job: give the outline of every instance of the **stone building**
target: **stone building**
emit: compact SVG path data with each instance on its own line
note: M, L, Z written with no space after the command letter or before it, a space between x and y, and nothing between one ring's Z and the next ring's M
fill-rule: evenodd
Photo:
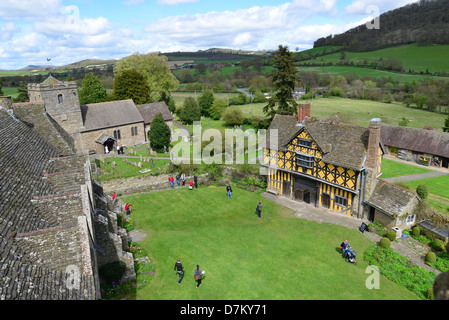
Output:
M83 148L91 153L105 153L105 147L111 152L117 145L124 146L131 146L145 143L146 137L144 126L144 120L136 106L132 100L116 101L82 105L81 112L84 126L81 130L81 134L83 142Z
M407 127L387 125L382 125L381 135L386 149L386 153L404 160L413 161L425 165L445 168L449 168L449 134L428 129L411 128Z
M115 150L116 146L132 146L145 143L148 139L148 133L152 120L157 113L162 113L164 119L173 131L173 117L164 102L153 103L136 106L132 100L126 100L80 105L76 82L60 81L51 76L39 84L28 84L28 90L30 102L37 103L43 103L46 113L64 129L73 139L77 152L84 154L103 153Z
M0 300L92 300L100 298L100 283L99 268L106 263L116 260L124 261L127 265L127 277L135 276L131 253L125 251L127 243L127 233L117 226L116 213L107 196L103 194L102 186L92 180L90 161L84 155L76 153L74 140L46 111L44 102L38 102L14 104L7 97L1 99L0 114L0 213Z
M162 101L163 102L150 103L141 105L137 105L137 107L144 120L145 132L146 139L148 140L148 134L155 115L161 113L164 120L170 129L173 136L173 116L169 110L166 104Z

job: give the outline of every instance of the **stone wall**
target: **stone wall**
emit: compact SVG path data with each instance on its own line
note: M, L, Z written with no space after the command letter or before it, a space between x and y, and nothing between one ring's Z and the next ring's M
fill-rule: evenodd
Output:
M104 133L114 138L114 131L120 130L120 137L122 138L117 140L117 143L122 146L133 146L145 143L146 141L144 128L143 121L142 123L138 123L110 128L107 128L93 131L83 132L81 134L83 142L83 146L84 150L90 151L94 151L99 154L104 154L104 147L100 144L94 141L103 133ZM131 127L137 127L137 135L132 136ZM114 152L117 150L109 150Z

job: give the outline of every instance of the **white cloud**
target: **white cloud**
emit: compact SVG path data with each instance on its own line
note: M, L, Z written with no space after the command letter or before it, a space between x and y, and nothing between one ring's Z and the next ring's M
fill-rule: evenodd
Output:
M0 27L0 41L5 42L11 40L14 34L20 30L20 29L15 26L14 23L8 23Z
M9 20L18 19L29 19L44 18L52 15L59 11L60 7L61 9L62 0L19 0L21 1L13 0L0 0L0 18Z

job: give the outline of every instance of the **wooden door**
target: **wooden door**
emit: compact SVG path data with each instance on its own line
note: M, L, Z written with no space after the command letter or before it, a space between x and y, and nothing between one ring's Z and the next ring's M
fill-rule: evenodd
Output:
M324 208L329 209L330 207L330 195L326 194L323 194L321 197L321 206Z

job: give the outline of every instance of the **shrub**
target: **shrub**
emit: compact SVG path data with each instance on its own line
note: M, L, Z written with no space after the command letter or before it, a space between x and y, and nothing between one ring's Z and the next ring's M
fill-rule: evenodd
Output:
M394 241L396 238L396 232L392 230L389 230L386 235L386 236L390 241Z
M414 227L412 231L412 235L417 237L418 236L420 235L421 231L422 230L418 227Z
M110 283L118 281L122 278L125 273L126 269L126 265L124 262L120 261L113 261L115 262L108 263L99 268L99 274L106 282Z
M428 194L428 186L425 184L421 184L417 186L416 191L416 192L423 200L427 198Z
M434 241L433 239L432 245L431 243L432 248L438 251L444 251L444 243L443 241L439 239L435 239Z
M244 121L242 111L238 109L227 109L222 116L222 120L224 120L227 126L241 125Z
M430 252L427 253L425 257L425 261L428 263L432 263L436 262L436 255L435 253L430 251Z
M379 243L379 245L383 248L389 248L391 245L391 241L386 237L382 237Z

